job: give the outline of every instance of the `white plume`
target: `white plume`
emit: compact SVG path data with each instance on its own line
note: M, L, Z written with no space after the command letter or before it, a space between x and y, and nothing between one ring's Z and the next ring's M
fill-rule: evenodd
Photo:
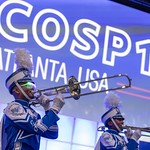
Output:
M26 68L31 72L32 72L33 66L32 62L31 61L31 57L29 51L24 48L18 48L14 50L15 54L15 62L17 65L17 69L22 68Z
M110 109L114 107L120 107L120 100L118 95L112 92L109 92L104 99L104 102L106 109Z

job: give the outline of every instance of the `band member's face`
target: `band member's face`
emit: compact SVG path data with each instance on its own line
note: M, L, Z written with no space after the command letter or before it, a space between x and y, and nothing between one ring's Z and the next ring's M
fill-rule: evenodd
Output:
M120 130L122 131L123 130L124 120L123 118L113 118L113 119L116 124L116 125L115 125L111 119L108 123L109 129L113 129L119 132L120 132L119 130ZM116 126L117 125L119 127L116 127ZM119 129L118 131L118 128L119 128Z
M21 86L25 93L32 99L34 98L34 93L36 89L36 88L35 84L31 82L26 82L28 83L21 84Z
M114 118L115 123L117 124L121 131L123 130L124 120L125 119L119 118ZM115 125L113 123L113 128L117 129L116 128Z

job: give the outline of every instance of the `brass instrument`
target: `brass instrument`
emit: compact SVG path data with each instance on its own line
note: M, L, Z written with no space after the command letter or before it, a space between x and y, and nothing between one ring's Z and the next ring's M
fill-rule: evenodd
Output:
M50 96L55 95L59 93L70 93L71 96L64 97L65 99L69 98L73 98L72 97L76 100L78 100L80 97L81 89L79 84L80 84L74 76L71 76L68 80L68 84L60 86L50 88L39 90L36 91L35 94L43 94L47 96Z
M150 127L140 127L128 126L126 125L122 128L125 129L129 129L129 128L133 130L139 130L145 132L150 132Z
M125 125L124 127L123 125L123 129L129 129L129 128L133 130L139 130L145 132L150 132L150 127L139 127L129 126ZM101 127L98 127L97 131L105 131L107 127L103 126L99 126Z
M68 84L60 86L50 88L39 90L38 90L33 94L43 94L47 96L55 95L59 93L59 92L62 93L70 93L70 96L63 97L65 98L63 99L74 98L76 100L77 100L82 96L93 94L104 92L108 91L115 90L123 89L131 87L131 79L127 76L129 75L123 74L118 74L116 75L110 76L102 78L99 78L91 80L79 82L78 81L74 76L71 76L68 80ZM104 80L107 79L118 78L121 77L125 77L127 79L128 83L126 84L120 85L122 86L115 87L108 89L106 89L98 91L94 91L85 93L81 93L81 91L80 84L89 83L96 81ZM36 100L31 102L34 104L39 103ZM54 100L49 100L52 101Z
M149 133L149 134L142 134L142 136L146 136L150 137L150 132L150 127L137 127L125 125L126 126L122 126L124 127L122 128L126 130L130 128L132 130L140 130L141 132L145 132ZM104 131L108 128L104 126L103 126L99 126L97 130L98 131Z

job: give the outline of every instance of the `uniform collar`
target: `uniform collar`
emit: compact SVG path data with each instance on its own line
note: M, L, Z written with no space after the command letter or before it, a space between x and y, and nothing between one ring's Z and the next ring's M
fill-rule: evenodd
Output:
M115 134L119 135L118 131L117 131L113 129L108 129L107 132L114 134Z
M15 102L17 102L23 105L24 106L29 106L29 103L27 101L20 99L16 99Z

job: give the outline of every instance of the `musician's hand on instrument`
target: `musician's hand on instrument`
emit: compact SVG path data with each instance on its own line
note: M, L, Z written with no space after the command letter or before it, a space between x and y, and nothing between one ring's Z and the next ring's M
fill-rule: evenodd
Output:
M38 101L39 103L44 109L46 111L50 109L50 99L45 95L41 95L38 97Z
M131 138L135 140L136 141L138 141L141 136L141 132L138 128L137 130L135 130Z
M64 98L60 92L58 95L57 94L53 100L53 105L51 106L51 110L52 109L57 113L59 113L61 109L65 103Z
M129 139L133 136L133 132L130 127L129 129L128 127L127 131L124 132L126 137L128 138L126 139Z

